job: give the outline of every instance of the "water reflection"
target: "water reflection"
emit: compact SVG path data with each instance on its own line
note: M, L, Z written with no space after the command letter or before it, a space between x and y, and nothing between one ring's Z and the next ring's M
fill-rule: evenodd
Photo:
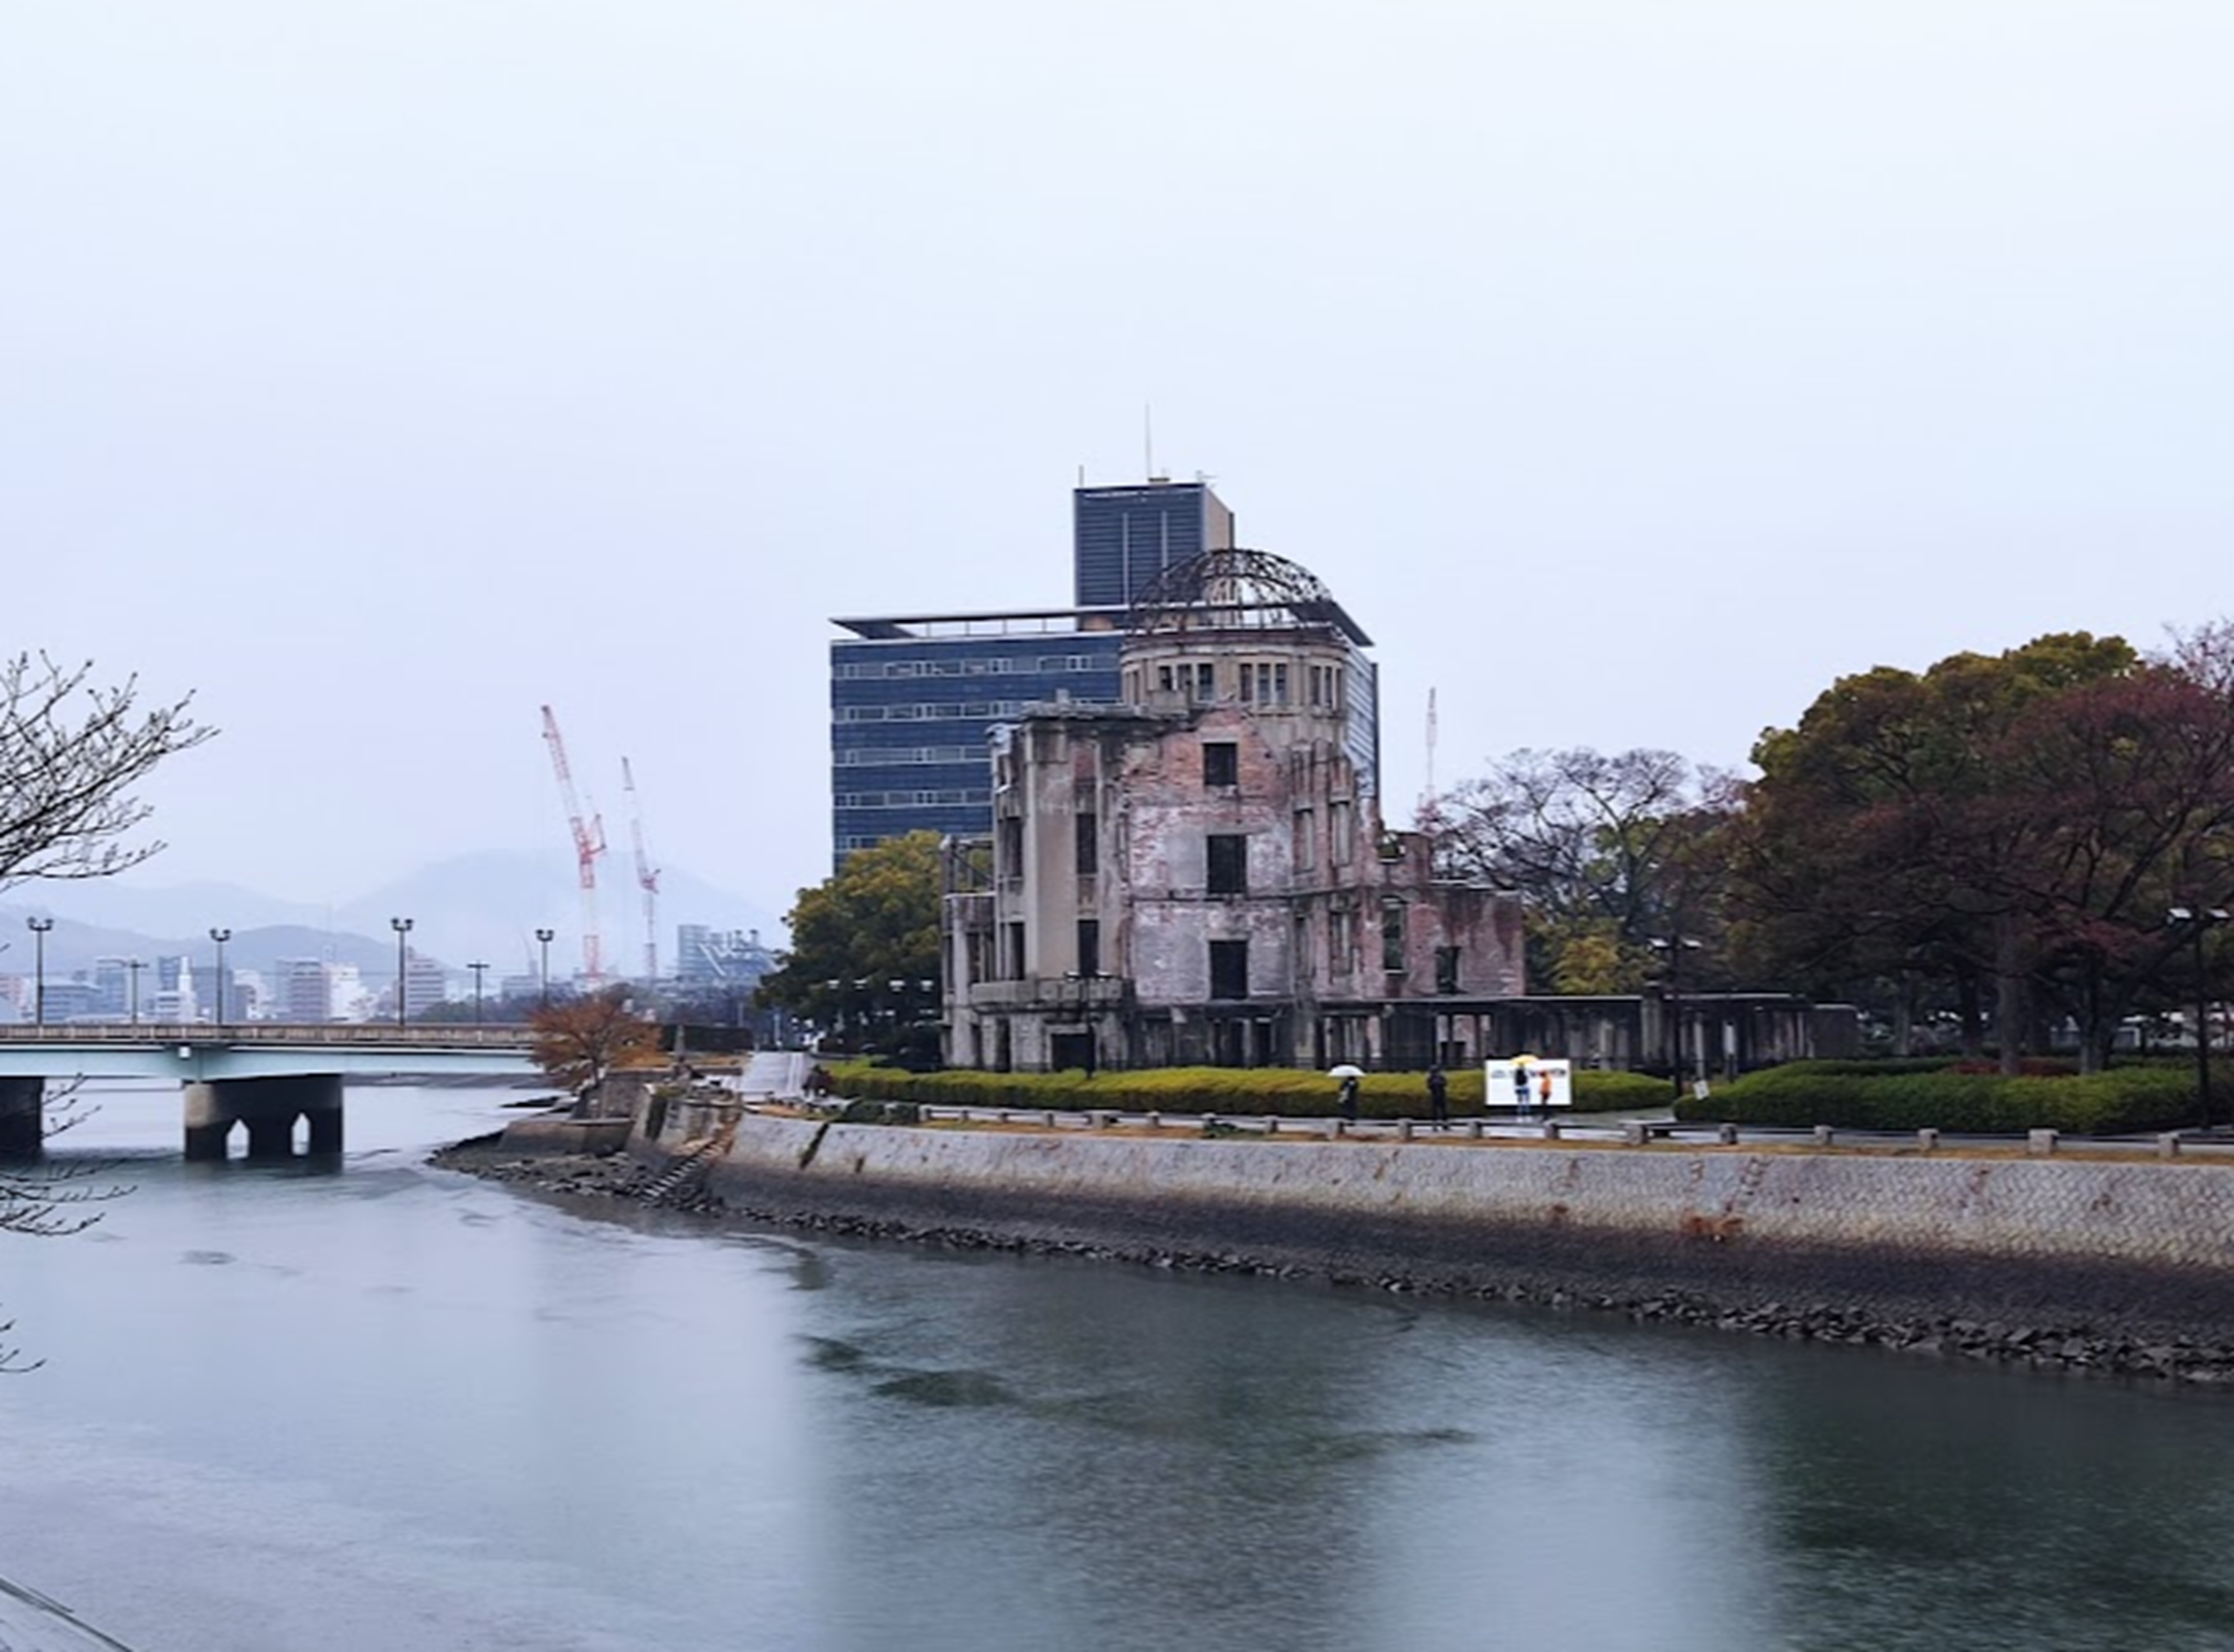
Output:
M140 1189L80 1239L0 1248L0 1303L49 1368L0 1389L10 1459L0 1542L9 1568L133 1643L168 1652L451 1652L475 1645L668 1652L915 1649L1629 1649L2227 1646L2234 1614L2214 1553L2234 1509L2234 1453L2219 1400L1571 1317L1126 1267L740 1233L638 1209L597 1220L420 1167L417 1145L478 1133L501 1099L389 1091L350 1112L351 1151L333 1176L284 1166L182 1166L166 1147L130 1165ZM176 1130L174 1096L101 1116L126 1149Z

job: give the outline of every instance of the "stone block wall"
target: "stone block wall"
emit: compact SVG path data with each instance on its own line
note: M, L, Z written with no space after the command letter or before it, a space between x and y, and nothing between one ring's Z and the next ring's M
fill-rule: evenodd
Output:
M1884 1315L2080 1321L2140 1335L2221 1335L2234 1321L2234 1166L2144 1161L1996 1159L1559 1146L1256 1140L826 1126L748 1115L715 1176L747 1208L772 1213L857 1217L1020 1239L1111 1245L1121 1253L1213 1255L1274 1268L1543 1296L1689 1293L1736 1312L1800 1299Z

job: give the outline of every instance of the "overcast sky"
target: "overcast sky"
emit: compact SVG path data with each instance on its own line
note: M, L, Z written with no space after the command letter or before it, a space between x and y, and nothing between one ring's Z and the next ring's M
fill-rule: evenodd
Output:
M2129 0L1401 0L1089 4L1064 0L0 0L0 643L95 660L160 695L190 690L224 738L177 762L150 791L172 850L146 879L229 878L297 900L339 900L447 853L567 841L537 713L549 701L621 846L620 757L632 758L656 856L781 909L828 866L828 617L1066 601L1069 487L1142 474L1141 406L1153 402L1159 466L1214 477L1244 540L1315 570L1379 643L1386 790L1400 825L1424 781L1426 698L1440 689L1441 782L1518 746L1665 747L1730 765L1840 674L2082 627L2142 642L2227 612L2234 389L2234 6Z

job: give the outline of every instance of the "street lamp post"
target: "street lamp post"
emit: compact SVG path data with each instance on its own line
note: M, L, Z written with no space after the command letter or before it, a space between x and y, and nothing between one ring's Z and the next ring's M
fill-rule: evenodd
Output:
M216 998L214 1024L222 1027L225 1019L225 996L226 980L225 966L225 946L233 932L228 928L212 927L208 932L216 945Z
M129 1015L131 1023L136 1027L140 1019L140 991L138 984L140 975L146 966L145 962L135 957L127 960Z
M482 1022L483 990L483 979L485 971L490 967L486 962L471 962L467 966L474 974L474 1022L478 1025Z
M44 992L43 950L46 934L53 929L55 922L51 917L31 917L26 919L27 926L35 935L35 1024L44 1025Z
M407 1021L407 993L408 936L414 926L414 920L408 917L391 917L391 926L396 934L397 958L395 1018L399 1028L404 1028Z
M549 950L555 936L555 930L542 926L533 931L540 947L539 987L540 1007L547 1011L550 1002L550 976Z
M1684 1033L1681 990L1681 963L1685 950L1697 951L1702 944L1699 940L1677 935L1648 937L1648 946L1666 957L1668 975L1667 1004L1669 1026L1671 1084L1674 1099L1680 1101L1683 1095Z
M2192 942L2196 975L2197 1008L2196 1038L2198 1113L2202 1128L2210 1129L2211 1123L2209 1041L2209 996L2205 953L2205 930L2229 922L2231 914L2224 909L2176 906L2168 910L2167 919L2172 924L2187 926Z

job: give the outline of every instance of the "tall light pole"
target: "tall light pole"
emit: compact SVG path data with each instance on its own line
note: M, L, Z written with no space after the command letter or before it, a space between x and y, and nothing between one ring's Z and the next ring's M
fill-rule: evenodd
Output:
M555 930L546 927L539 927L533 931L540 947L539 988L540 1008L548 1009L550 1002L550 972L549 950L555 936Z
M2192 940L2196 976L2197 1007L2196 1038L2198 1109L2201 1127L2210 1129L2211 1123L2209 1056L2209 996L2205 953L2205 934L2208 928L2229 922L2231 914L2224 909L2176 906L2168 910L2167 919L2171 924L2187 926Z
M397 960L395 1015L397 1027L402 1029L407 1023L407 992L408 936L414 925L414 920L408 917L396 917L391 918L391 926L396 934Z
M140 1018L140 991L138 984L140 975L146 966L145 962L134 957L127 961L129 987L129 1014L131 1023L136 1027Z
M483 989L483 979L485 971L490 967L486 962L472 962L467 964L467 968L474 973L474 1022L477 1025L482 1022Z
M225 1019L225 995L226 979L225 965L225 944L232 937L232 931L228 928L213 927L207 931L216 945L216 998L214 1024L222 1028Z
M27 926L35 935L35 1024L43 1025L44 1013L43 947L46 935L53 929L55 922L51 917L31 917L26 919Z
M1667 958L1668 979L1667 1005L1672 1048L1670 1061L1673 1098L1680 1102L1683 1095L1684 1033L1681 993L1681 963L1685 950L1697 951L1702 944L1699 940L1677 935L1648 937L1647 945Z

